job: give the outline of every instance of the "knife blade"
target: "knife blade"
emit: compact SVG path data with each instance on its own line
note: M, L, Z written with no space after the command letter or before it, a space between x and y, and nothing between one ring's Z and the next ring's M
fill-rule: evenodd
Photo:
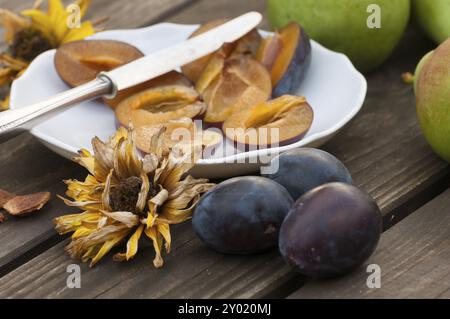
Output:
M104 72L100 75L109 79L115 86L115 90L122 90L133 86L159 76L196 60L210 53L217 51L224 43L233 42L244 36L258 25L262 18L261 14L256 12L249 12L209 31L201 34L184 42L162 50L150 55L146 56L108 72Z
M0 113L0 142L15 135L19 128L28 129L69 106L78 103L103 96L114 97L118 91L131 87L171 71L218 50L225 43L234 42L249 32L259 24L262 18L261 14L257 12L249 12L207 32L170 47L146 56L108 72L102 72L95 80L56 95L44 101L12 110L8 110Z

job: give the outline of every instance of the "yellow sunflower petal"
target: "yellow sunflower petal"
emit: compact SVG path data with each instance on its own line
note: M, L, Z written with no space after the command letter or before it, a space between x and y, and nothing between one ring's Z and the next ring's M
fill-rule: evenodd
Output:
M61 0L48 0L48 17L51 22L52 26L52 31L57 40L58 45L62 44L62 41L66 35L68 33L69 29L67 25L67 21L69 14L66 10Z
M132 133L127 139L121 139L115 148L114 157L114 170L118 177L123 179L127 178L131 176L139 176L142 171L142 162L138 156L136 147L134 145Z
M80 156L74 158L74 161L88 170L90 174L95 176L95 159L89 151L85 149L80 149L78 152Z
M81 17L83 17L85 16L88 9L91 3L91 0L77 0L75 3L80 7L80 11Z
M94 232L95 230L96 229L92 229L84 227L80 227L72 234L71 238L74 239L75 239L86 236Z
M57 23L62 16L66 14L66 10L61 0L48 0L48 15L53 23Z
M158 207L161 207L167 199L169 195L169 194L166 189L161 189L161 191L155 196L148 201L149 210L146 224L148 229L149 228L153 227L157 217L157 211Z
M111 169L107 177L105 184L104 190L103 190L101 198L104 209L109 210L111 210L110 199L110 195L111 183L114 171Z
M83 221L93 221L97 222L102 216L99 212L93 212L87 211L83 213L67 215L58 217L53 220L55 227L56 231L60 234L65 234L69 232L75 231L82 226Z
M106 143L102 142L98 137L92 138L92 144L94 151L94 172L95 170L94 176L100 181L105 182L110 170L114 168L114 150L111 146Z
M141 188L136 205L136 209L139 213L143 212L145 207L147 203L147 199L150 188L150 182L147 174L143 173L140 176L142 180L142 184Z
M81 40L85 38L94 34L95 30L92 24L93 23L86 21L88 22L83 22L79 28L77 28L69 29L67 33L62 37L61 42L60 44L64 44L70 42Z
M168 224L164 223L165 224L158 224L157 227L157 231L161 234L165 241L165 246L167 253L170 253L171 241L170 227Z
M0 86L4 86L8 85L12 82L15 72L11 68L7 67L0 69Z
M97 201L71 201L59 195L57 196L68 206L81 208L85 210L100 210L102 209L102 205L101 200Z
M155 257L153 261L154 266L157 268L161 268L163 265L163 260L161 256L162 244L163 246L162 238L159 232L158 233L155 227L150 227L152 228L145 228L144 233L152 240L155 253Z
M127 129L123 127L119 127L119 128L114 135L110 138L109 143L111 146L112 147L116 147L120 140L128 138L128 131Z
M139 223L139 217L136 215L130 212L112 212L102 211L102 215L103 214L107 217L122 224L128 226L126 227L131 228L135 226Z
M117 233L114 238L105 242L100 249L97 254L92 260L90 264L90 267L92 267L105 255L114 247L122 241L127 234L127 232L120 232L122 233Z
M131 231L126 226L122 225L108 225L98 229L86 236L74 239L66 246L66 250L70 255L73 258L77 259L81 258L90 247L99 245L103 246L107 242L113 243L124 238ZM104 251L108 246L106 244Z
M66 195L76 201L97 201L101 200L101 196L104 185L96 180L92 175L88 175L83 183L77 180L66 180L64 181L68 187L67 192L66 190Z
M189 219L190 218L195 207L200 198L199 194L193 201L191 205L187 208L183 209L172 208L164 206L160 215L159 218L163 219L171 224L176 224L181 223Z
M94 245L87 249L85 253L83 254L81 260L83 261L81 262L86 262L90 259L94 258L95 256L98 252L101 247L100 245Z
M127 243L127 249L126 254L125 256L127 261L134 257L138 250L138 243L144 229L144 225L140 225L135 232L130 238L128 242Z
M0 102L0 111L7 110L9 107L10 99L10 95L7 95L5 99Z
M191 203L194 198L201 194L206 192L211 189L215 186L215 184L209 183L200 183L196 184L188 184L189 188L181 184L179 185L182 191L176 196L172 196L172 192L170 198L165 202L164 206L168 208L184 209ZM178 188L175 193L178 193Z

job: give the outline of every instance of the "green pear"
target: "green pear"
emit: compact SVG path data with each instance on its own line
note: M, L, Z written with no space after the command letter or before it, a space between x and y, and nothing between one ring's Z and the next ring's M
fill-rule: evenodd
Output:
M412 0L413 15L416 21L421 27L436 43L440 44L450 37L450 0Z
M421 59L416 68L414 76L414 90L417 94L417 86L418 80L420 76L421 72L423 68L434 53L434 50L429 52Z
M435 50L426 55L417 68L415 77L416 107L420 125L426 139L436 153L450 163L450 38Z
M298 21L304 28L311 38L331 49L346 54L361 71L369 71L381 65L390 55L402 36L409 20L410 12L410 0L268 0L267 7L269 20L274 28L279 28L292 20ZM378 5L380 22L379 28L374 27L369 21L375 17L374 5Z

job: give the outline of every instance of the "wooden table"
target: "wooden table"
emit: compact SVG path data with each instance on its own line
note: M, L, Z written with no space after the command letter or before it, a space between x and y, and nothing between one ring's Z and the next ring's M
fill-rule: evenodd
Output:
M93 298L132 297L143 298L167 297L192 298L222 297L345 298L410 298L415 297L450 298L450 213L449 166L433 153L421 134L416 118L414 97L411 86L403 84L400 77L402 72L412 70L422 55L434 46L418 32L410 28L396 52L383 67L367 76L369 87L367 98L362 111L340 134L324 147L343 161L352 173L356 184L374 197L382 209L385 233L376 252L365 265L348 276L330 281L312 281L292 271L275 251L255 256L224 256L207 249L194 235L188 222L173 228L173 252L165 258L165 268L157 270L152 267L153 249L143 249L133 261L126 263L113 262L109 256L92 270L82 264L82 288L69 290L66 285L67 276L66 267L75 262L63 251L68 239L57 235L51 222L54 217L71 211L55 198L44 210L35 216L23 219L9 218L8 222L0 225L0 298L77 298L82 297ZM136 28L164 21L183 23L198 23L224 16L232 17L249 10L265 11L265 0L136 0L128 1L94 0L90 15L111 17L107 28ZM55 194L61 194L66 190L62 180L68 178L80 178L86 174L81 168L49 151L27 133L0 145L0 187L20 194L48 190ZM382 270L381 289L369 289L366 284L368 264L379 264ZM26 3L9 0L1 0L0 7L15 9L26 7ZM268 28L266 19L261 27Z

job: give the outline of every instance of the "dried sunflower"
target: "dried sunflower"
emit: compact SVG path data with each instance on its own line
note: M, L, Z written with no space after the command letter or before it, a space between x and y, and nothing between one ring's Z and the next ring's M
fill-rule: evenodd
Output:
M94 23L88 21L77 23L73 22L73 27L70 27L71 16L78 15L79 20L83 18L90 4L90 0L79 0L65 8L61 0L48 0L48 8L47 12L40 10L43 0L37 0L32 9L22 11L20 15L5 9L0 9L0 24L4 30L4 40L8 46L8 52L3 54L0 60L0 86L9 87L13 81L21 75L25 70L30 62L41 53L50 49L56 48L65 43L82 39L95 33ZM8 94L6 94L6 99L0 102L0 110L7 108L8 100ZM74 4L77 5L77 11L72 10Z
M163 245L168 253L171 243L170 226L188 220L202 193L206 192L214 186L205 179L195 179L191 176L183 177L194 164L191 158L194 148L177 145L168 154L163 152L163 126L151 139L151 152L141 159L135 146L134 131L121 128L105 143L96 137L92 141L94 154L82 149L76 161L90 172L85 181L67 180L68 189L66 193L73 201L62 198L67 205L82 208L82 213L55 218L56 230L61 234L73 232L71 242L66 248L70 255L85 262L91 260L90 266L94 265L115 246L127 238L126 252L115 254L114 260L129 260L134 257L138 250L139 240L144 233L152 242L155 252L154 266L158 268L163 265L162 253Z

